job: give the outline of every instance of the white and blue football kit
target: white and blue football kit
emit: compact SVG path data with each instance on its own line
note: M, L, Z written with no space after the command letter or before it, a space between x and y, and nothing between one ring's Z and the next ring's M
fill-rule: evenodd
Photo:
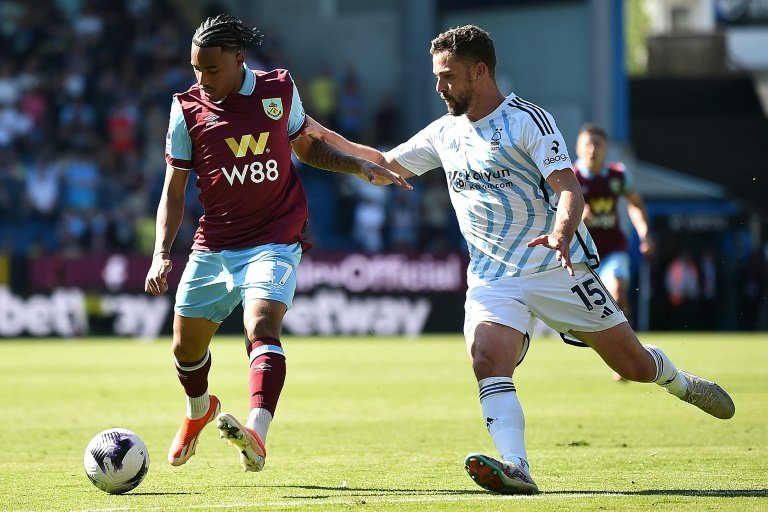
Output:
M551 115L536 105L510 94L492 113L474 123L465 116L445 115L432 123L404 143L391 150L387 155L418 176L437 167L443 169L460 228L467 243L470 257L466 309L465 332L468 336L479 321L489 321L513 327L525 334L534 315L561 332L604 330L625 320L592 272L599 262L594 243L584 223L580 223L570 247L570 253L576 276L570 276L557 261L555 251L543 246L528 247L527 243L538 236L550 233L554 227L556 198L545 179L555 170L570 169L571 163L566 144ZM547 280L546 292L537 290L536 280Z

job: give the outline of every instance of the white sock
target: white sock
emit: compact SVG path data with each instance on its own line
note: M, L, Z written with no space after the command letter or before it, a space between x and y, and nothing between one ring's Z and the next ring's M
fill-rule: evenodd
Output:
M259 435L263 443L266 444L267 433L271 423L273 416L268 410L261 408L254 408L250 410L248 418L246 422L246 426L256 431Z
M483 414L486 420L486 425L501 459L519 464L528 469L527 456L524 441L525 420L522 408L517 396L514 384L511 377L489 377L479 381L479 396Z
M677 368L659 347L652 345L644 345L644 348L652 355L657 367L657 373L654 382L663 387L672 394L678 397L684 396L687 390L687 383L683 376L679 373Z
M201 397L187 397L186 412L187 417L194 420L202 417L207 413L210 406L210 401L208 392L206 391Z

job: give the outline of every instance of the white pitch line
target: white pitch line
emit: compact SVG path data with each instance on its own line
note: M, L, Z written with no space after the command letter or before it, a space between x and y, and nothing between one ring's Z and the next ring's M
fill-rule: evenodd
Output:
M246 501L208 504L185 505L173 510L191 510L206 509L267 508L273 509L306 506L313 506L317 507L343 505L357 505L363 502L367 504L429 503L452 502L491 501L538 500L555 500L591 497L617 497L630 495L620 492L598 492L584 493L541 494L537 496L521 495L460 495L456 494L413 496L385 496L377 495L353 497L338 496L314 499L302 498L273 501ZM83 509L76 512L112 512L135 511L153 511L166 512L170 508L165 507L130 507ZM36 512L34 511L15 511L19 512Z

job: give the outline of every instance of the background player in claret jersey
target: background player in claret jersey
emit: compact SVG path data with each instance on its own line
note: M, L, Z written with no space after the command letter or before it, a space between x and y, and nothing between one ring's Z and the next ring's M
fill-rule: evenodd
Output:
M245 471L260 471L265 463L267 433L286 377L285 355L280 340L282 319L294 296L298 263L306 243L303 237L308 216L306 195L291 160L291 150L307 165L354 174L376 184L394 182L405 188L411 188L401 177L371 162L343 154L306 134L314 121L304 113L296 86L287 70L253 71L246 66L244 52L261 41L261 33L227 14L206 19L193 34L190 59L198 83L185 92L174 95L166 143L166 176L157 214L155 251L144 289L155 296L168 290L167 277L172 267L169 252L182 221L189 171L195 169L203 212L176 296L173 335L173 350L177 372L187 398L187 413L170 447L168 458L172 465L182 465L194 454L201 429L216 418L221 435L237 448ZM208 375L211 364L210 342L219 325L242 301L247 352L250 360L250 414L243 425L231 414L221 412L218 398L208 393Z
M585 199L583 218L597 247L601 261L597 272L604 285L629 320L631 309L628 297L630 278L630 261L627 238L620 222L619 206L625 203L629 218L639 237L639 249L643 257L650 257L655 247L649 233L648 215L642 196L636 191L633 177L620 162L605 162L608 149L608 136L604 129L593 124L585 124L579 131L576 148L578 158L573 165ZM614 380L622 380L620 375L614 372Z
M594 243L582 221L583 197L563 139L550 113L513 93L504 96L495 82L496 51L488 33L474 25L453 28L435 37L430 48L437 92L445 103L449 114L437 119L406 142L385 153L349 141L333 132L315 134L342 150L379 163L407 178L440 168L444 170L449 192L470 256L464 333L474 372L478 382L483 419L502 460L474 452L465 459L465 469L478 485L497 493L536 493L539 489L531 477L524 440L524 417L512 376L529 348L529 330L534 317L592 347L609 366L629 380L657 383L676 396L717 417L730 418L736 410L730 397L718 385L677 369L660 348L642 344L590 267L597 264ZM552 206L555 192L560 197L556 211Z
M593 124L586 124L580 129L577 140L576 151L578 158L573 165L585 199L583 218L597 247L600 257L599 276L626 316L629 310L628 289L630 278L630 269L627 238L620 224L619 210L620 200L624 197L629 218L639 237L639 250L645 258L652 254L654 247L649 231L648 214L642 197L636 190L632 174L620 162L606 162L608 147L608 136L602 128Z

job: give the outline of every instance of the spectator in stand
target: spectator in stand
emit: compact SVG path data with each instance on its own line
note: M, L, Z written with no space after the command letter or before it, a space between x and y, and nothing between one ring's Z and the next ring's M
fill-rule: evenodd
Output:
M60 109L58 126L59 134L58 132L59 139L62 143L72 145L78 147L82 147L91 143L94 134L98 132L97 117L95 109L87 102L81 94L74 97Z
M410 252L416 250L419 244L419 226L420 222L419 201L419 195L412 192L407 192L400 190L394 190L394 197L388 209L388 218L389 246L391 250L401 252Z
M375 146L390 148L395 146L400 138L399 127L400 129L400 112L392 94L385 94L382 98L374 115L375 131Z
M690 329L697 324L696 308L700 295L698 267L691 257L690 250L682 249L674 259L668 265L665 277L665 284L669 307L669 328L676 330Z
M748 257L738 272L738 283L740 295L740 310L738 326L740 330L754 331L760 329L761 323L760 313L762 308L768 299L768 265L765 257L759 248L755 248L750 253Z
M23 178L23 174L17 151L13 148L0 148L0 218L9 219L20 219L20 204L19 199L23 187L22 182Z
M444 252L451 248L450 237L450 231L452 219L450 198L445 186L445 177L440 173L434 172L428 174L426 178L426 190L422 193L421 237L421 249L430 252Z
M709 330L715 330L719 327L718 322L723 316L720 310L721 302L721 293L720 272L717 255L711 246L706 246L702 252L699 263L701 296L700 303L700 316L702 328Z
M335 127L337 114L337 87L330 67L327 63L323 63L318 72L309 80L308 87L308 109L317 120L322 124Z
M68 209L73 209L84 212L96 209L99 205L100 175L96 159L89 150L83 147L73 149L63 167L63 206Z
M7 148L16 150L26 138L31 134L33 127L33 123L30 117L18 109L16 102L3 105L0 104L0 148Z
M0 104L5 105L15 105L20 98L22 92L16 73L16 67L13 61L4 59L0 64Z
M137 136L137 129L139 121L139 109L130 96L125 95L121 95L110 110L107 117L107 128L109 139L109 147L116 155L123 155L134 152L137 148L136 140Z
M364 123L364 101L361 89L360 81L354 67L350 65L347 69L343 78L338 103L338 128L340 133L350 139L358 140L362 139Z
M34 158L26 173L24 197L32 219L37 219L45 224L52 223L58 215L61 195L61 163L54 159L51 151L44 151Z

